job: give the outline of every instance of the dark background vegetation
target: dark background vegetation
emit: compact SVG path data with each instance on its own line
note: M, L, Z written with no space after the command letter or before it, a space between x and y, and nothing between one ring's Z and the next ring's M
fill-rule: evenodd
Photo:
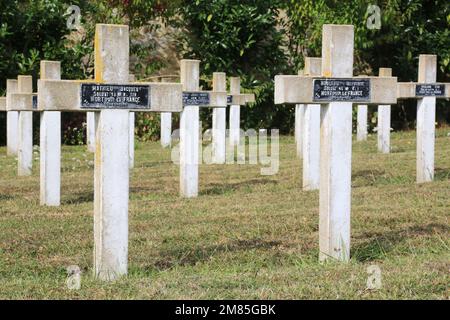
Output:
M55 0L0 0L0 95L5 94L6 78L15 78L20 74L32 74L36 80L39 75L39 60L61 60L63 79L85 79L93 76L93 38L95 23L124 23L130 25L132 42L131 49L132 58L131 71L141 80L157 73L169 63L156 54L157 40L136 41L141 31L152 32L169 26L178 31L174 42L179 57L201 59L202 85L209 88L212 71L222 71L231 76L241 76L243 90L256 92L257 103L241 109L242 127L247 128L279 128L282 133L292 132L294 107L273 105L273 77L281 73L294 74L303 67L303 56L321 56L321 28L324 23L355 24L355 74L378 75L378 67L391 67L400 81L417 81L418 54L438 54L438 81L450 81L450 2L445 0L386 0L382 1L342 0L306 0L302 1L274 0L134 0L67 1ZM69 144L84 143L84 114L63 114L63 141ZM395 130L415 128L415 101L404 101L393 107L392 125ZM141 139L155 139L159 133L159 118L157 114L138 114L136 132ZM380 30L369 30L366 26L368 4L380 5L382 25ZM77 4L81 10L82 30L74 31L67 28L67 7ZM447 101L439 100L437 107L437 122L441 125L450 123L450 109ZM5 114L0 112L0 143L5 144ZM206 111L202 113L203 123L209 123L211 113ZM376 109L372 108L370 115L372 128L375 124ZM35 116L35 131L39 124Z

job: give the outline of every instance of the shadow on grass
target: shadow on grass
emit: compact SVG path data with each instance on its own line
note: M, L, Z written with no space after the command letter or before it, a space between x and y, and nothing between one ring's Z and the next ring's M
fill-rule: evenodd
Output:
M82 203L93 202L94 200L94 193L92 189L92 192L84 192L70 195L68 198L62 200L61 203L63 205L68 205Z
M361 170L352 174L352 187L374 186L381 185L391 185L406 184L415 183L415 176L400 176L386 175L386 172L383 170Z
M450 228L448 225L432 223L424 226L415 226L405 229L394 230L390 232L378 233L365 233L357 238L369 239L358 245L353 246L352 251L352 258L360 262L372 261L375 260L382 259L390 252L396 249L399 244L408 239L419 237L432 235L438 233L447 234L450 232Z
M245 181L236 183L228 183L224 182L223 184L219 184L215 183L208 184L204 190L200 191L200 195L219 195L231 193L236 191L245 189L249 189L253 186L262 185L270 185L268 184L274 185L279 183L275 180L253 179Z
M444 181L446 180L450 180L450 168L435 168L435 180Z
M3 200L11 200L15 198L15 196L8 194L0 194L0 201Z
M169 250L160 252L161 258L145 269L156 269L159 271L170 269L176 266L193 266L200 262L208 261L213 256L225 252L231 252L255 249L270 249L278 246L283 242L279 241L266 241L259 239L252 239L248 240L236 240L224 245L219 245L215 246L191 248L187 247L177 250Z
M167 164L172 164L174 163L170 160L162 160L160 161L156 161L150 162L148 161L137 164L138 165L134 168L140 169L138 168L152 168L161 166Z

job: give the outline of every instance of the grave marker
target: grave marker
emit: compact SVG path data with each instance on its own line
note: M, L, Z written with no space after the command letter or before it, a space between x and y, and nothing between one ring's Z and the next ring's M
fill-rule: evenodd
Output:
M181 112L180 123L180 194L185 197L196 197L198 194L198 176L199 154L199 146L200 142L199 135L200 130L199 125L199 107L219 107L224 108L227 104L227 96L226 91L199 91L199 69L200 61L184 59L180 61L180 78L183 89L183 111Z
M12 156L17 155L18 151L18 132L19 111L8 111L8 109L12 108L10 95L17 92L18 88L18 84L17 80L12 79L8 79L6 87L6 103L7 117L6 115L7 121L6 125L7 127L7 154Z
M382 153L390 153L390 140L391 118L391 105L379 105L378 108L377 136L378 138L378 151ZM379 77L388 77L392 76L392 68L379 68Z
M18 140L17 144L18 150L18 176L27 176L32 174L33 148L33 109L32 76L18 76L17 85L17 93L10 93L10 100L11 104L7 106L7 111L14 111L18 112Z
M220 164L224 164L226 161L226 106L219 108L214 108L212 116L212 159L213 163ZM226 74L221 72L214 72L213 75L213 91L219 91L226 92ZM232 96L227 96L227 104L230 99L230 104L233 98Z
M229 124L230 128L229 133L229 145L233 151L235 146L238 146L238 162L244 160L245 163L245 152L243 154L240 146L241 140L246 138L240 136L241 131L240 126L240 107L245 105L249 103L255 103L255 95L251 93L243 94L240 93L240 77L230 77L230 92L227 98L227 104L230 105L230 113ZM245 140L243 140L245 144Z
M437 55L428 55L424 54L419 56L419 63L418 82L402 82L398 83L398 99L402 99L413 98L418 99L417 106L417 162L416 166L417 174L416 181L418 183L431 182L434 178L434 160L435 138L435 123L436 99L446 98L450 98L450 83L436 83L437 59Z
M98 24L96 28L95 43L95 83L72 80L40 80L38 84L38 109L42 111L97 111L96 145L94 175L94 275L103 280L112 280L127 273L128 255L128 211L129 177L129 110L148 111L182 111L182 93L180 84L141 83L137 85L128 85L129 49L129 26ZM82 88L93 84L91 94L83 94Z
M50 206L60 206L61 181L61 111L43 111L40 115L40 204ZM61 65L59 61L40 61L40 80L61 80Z
M389 104L396 103L396 89L397 81L395 77L353 77L353 63L354 29L353 25L334 25L324 24L322 35L322 77L306 76L290 76L280 75L275 77L275 103L279 104L286 103L321 104L320 193L319 243L320 251L320 260L331 258L346 261L350 258L350 222L351 200L351 158L352 136L352 102L360 102L367 104Z

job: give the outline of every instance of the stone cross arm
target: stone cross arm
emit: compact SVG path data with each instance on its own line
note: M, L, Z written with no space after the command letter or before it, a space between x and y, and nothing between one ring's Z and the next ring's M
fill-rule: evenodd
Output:
M227 104L230 105L245 105L249 103L254 103L255 101L255 94L231 94L227 96Z
M450 98L450 83L426 83L404 82L399 82L397 85L397 99L406 99L410 98L414 99L419 99L424 97L431 96L438 98Z
M142 82L131 84L121 84L97 83L75 80L38 80L38 111L97 111L103 109L124 109L132 111L167 112L181 112L182 108L182 88L181 84L173 83L148 83Z
M371 77L330 78L310 76L288 75L277 75L275 78L275 104L325 104L333 102L359 102L367 104L395 104L397 101L397 77Z

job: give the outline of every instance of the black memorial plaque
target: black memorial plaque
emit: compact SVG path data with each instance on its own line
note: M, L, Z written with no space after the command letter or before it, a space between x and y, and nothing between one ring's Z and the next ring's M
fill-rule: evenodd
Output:
M38 104L37 95L33 95L32 98L32 109L35 110L37 109Z
M210 104L210 100L209 93L207 92L183 92L183 105L186 106L206 106Z
M445 85L443 84L417 84L416 87L416 96L420 97L433 96L444 96L445 94Z
M314 79L313 97L313 101L348 101L363 102L370 101L370 79Z
M81 108L84 109L150 109L150 87L142 85L119 85L97 84L81 84Z

